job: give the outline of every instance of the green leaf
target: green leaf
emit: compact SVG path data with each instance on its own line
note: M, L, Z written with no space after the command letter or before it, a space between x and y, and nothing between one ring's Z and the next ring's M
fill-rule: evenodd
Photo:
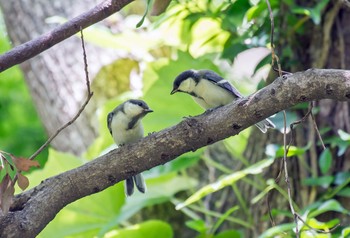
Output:
M151 1L152 0L147 0L147 4L145 12L143 16L139 22L138 22L136 26L138 29L141 25L142 26L143 23L146 17L150 7Z
M301 231L305 231L310 229L309 227L310 225L313 229L315 229L321 230L328 231L336 225L339 224L339 219L334 219L327 222L323 222L316 220L318 219L312 218L307 220L307 223L309 226L303 225L300 230ZM324 236L327 237L329 236ZM318 235L317 237L319 237Z
M343 235L340 237L345 237L343 238L348 237L350 237L350 227L345 227L347 228L343 229L341 234Z
M231 214L232 213L238 210L239 208L239 206L235 206L226 211L214 225L212 229L212 231L214 234L217 230L226 219L226 218L230 216Z
M326 148L321 154L319 159L319 163L320 169L322 173L322 174L326 174L329 170L331 168L332 162L332 155L329 149L330 148Z
M340 137L343 141L350 141L350 134L340 129L337 131Z
M194 179L179 175L175 172L168 174L154 178L148 179L146 180L147 188L147 192L144 194L137 192L127 199L125 204L122 208L120 212L114 215L113 219L110 220L99 233L98 236L101 237L108 231L122 222L128 219L135 214L145 207L150 206L157 204L163 203L170 200L174 195L180 191L186 190L194 187L198 183ZM142 174L144 174L148 177L146 172Z
M210 194L220 190L221 189L234 183L243 178L249 174L258 174L262 172L264 168L268 167L272 164L274 160L272 159L265 159L245 169L236 172L230 175L224 177L220 179L216 182L205 186L188 198L182 203L178 204L176 207L177 210L181 209L193 203Z
M260 238L266 238L277 237L284 233L292 230L295 226L295 224L293 223L284 223L286 224L278 225L268 229L262 233L259 237ZM286 237L288 237L287 235Z
M266 146L266 149L265 153L269 156L275 158L279 158L284 156L284 146L281 146L273 144L270 144ZM287 155L287 157L298 156L303 154L310 148L311 144L310 142L309 144L304 147L302 147L290 146Z
M267 10L265 9L267 9L265 4L258 4L254 6L252 6L247 12L246 10L246 15L245 15L248 21L250 21L254 19L259 17L262 13L263 12Z
M350 187L347 187L341 190L337 193L338 196L349 197L350 199Z
M237 42L234 42L237 40L230 40L230 38L226 41L225 46L221 57L225 59L229 59L229 60L233 61L236 56L240 53L248 49L248 46L245 44Z
M317 5L313 8L296 7L292 8L292 12L298 14L309 16L316 25L320 24L321 20L321 14L324 9L327 5L329 1L330 0L320 0Z
M262 58L258 64L256 66L254 70L254 75L258 70L267 65L270 65L271 63L271 54L267 54L264 58Z
M349 213L337 200L331 199L332 200L328 200L322 203L318 206L314 210L309 213L308 217L312 218L329 211L334 211L342 213Z
M185 225L188 227L202 234L204 233L205 234L208 229L206 226L206 223L202 220L189 220L191 221L187 221L186 220Z
M344 183L348 183L350 178L350 172L338 172L335 176L334 184L339 185Z
M321 16L322 12L325 8L329 2L329 0L320 0L315 7L311 9L311 18L316 25L320 24L321 20Z
M175 160L173 160L161 166L157 166L157 167L151 169L148 173L146 171L145 176L146 178L150 178L157 177L173 172L177 172L193 166L198 163L203 153L204 149L200 149L194 152L189 152L184 154L180 156Z
M321 177L310 178L306 178L302 180L302 184L304 185L311 186L322 186L324 188L328 188L333 181L334 180L334 176L319 176Z
M214 238L242 238L244 237L242 233L236 230L228 230L224 231L220 233L219 234L214 236Z
M106 237L125 238L173 238L173 231L171 227L168 223L162 221L156 220L151 220L142 223L127 227L128 228L120 229L116 229L111 231L106 234Z
M237 26L241 26L242 25L244 20L244 16L245 16L247 11L251 8L249 1L243 0L237 0L232 3L225 11L225 14L228 16L223 18L224 20L228 20L233 24Z

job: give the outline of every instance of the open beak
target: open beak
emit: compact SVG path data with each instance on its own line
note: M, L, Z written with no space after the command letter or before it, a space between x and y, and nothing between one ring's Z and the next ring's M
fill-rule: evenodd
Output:
M170 94L171 95L172 95L177 92L178 92L178 89L173 89Z

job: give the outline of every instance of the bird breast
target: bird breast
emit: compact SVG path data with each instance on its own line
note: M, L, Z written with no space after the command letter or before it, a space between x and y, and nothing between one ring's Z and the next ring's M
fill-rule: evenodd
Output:
M142 138L144 132L142 124L139 120L132 129L128 129L128 125L131 120L132 119L128 117L123 113L118 113L113 119L112 124L111 122L112 131L117 133L113 133L113 138L116 144L118 145L122 144L126 144L134 142Z
M196 102L205 109L213 108L225 105L233 101L235 98L232 94L225 89L222 88L207 80L200 80L200 81L197 85L193 91L195 95L199 96L197 98L193 97Z

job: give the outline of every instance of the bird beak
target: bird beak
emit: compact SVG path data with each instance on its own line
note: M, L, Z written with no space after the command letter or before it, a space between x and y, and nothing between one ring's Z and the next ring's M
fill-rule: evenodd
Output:
M170 95L172 95L178 91L179 90L174 88L171 92Z
M146 113L150 113L154 111L151 109L145 109L144 112Z

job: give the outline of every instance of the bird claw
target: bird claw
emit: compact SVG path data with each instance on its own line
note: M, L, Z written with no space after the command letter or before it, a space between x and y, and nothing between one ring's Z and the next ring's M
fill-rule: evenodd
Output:
M150 135L157 133L155 132L150 132L146 135L148 136L152 136Z
M184 116L181 118L185 119L189 119L193 117L194 116L189 116L191 115L187 116Z

